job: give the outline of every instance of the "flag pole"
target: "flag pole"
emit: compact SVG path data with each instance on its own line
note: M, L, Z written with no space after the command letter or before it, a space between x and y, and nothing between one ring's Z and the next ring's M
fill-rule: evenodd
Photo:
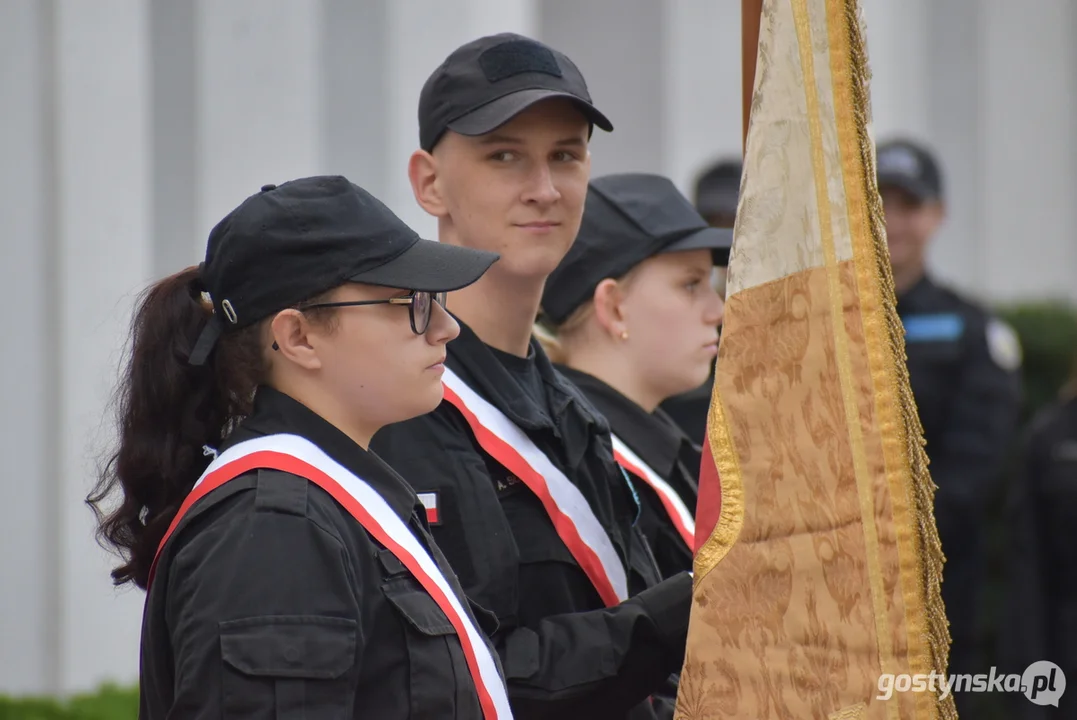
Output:
M742 128L743 132L742 143L746 145L752 103L762 9L763 0L741 0L742 19Z

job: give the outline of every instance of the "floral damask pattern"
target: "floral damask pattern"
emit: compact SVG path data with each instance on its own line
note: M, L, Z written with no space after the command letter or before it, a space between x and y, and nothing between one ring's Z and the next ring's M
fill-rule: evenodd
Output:
M820 225L814 187L812 150L798 46L774 39L795 35L792 13L786 1L764 3L751 121L752 127L745 152L754 172L744 175L739 203L736 235L746 239L734 241L727 284L729 295L824 263ZM840 150L833 120L836 108L826 61L816 63L819 102L824 118L823 154L827 168L827 191L838 260L848 260L852 254L842 181ZM817 56L827 59L826 0L812 0L808 4L813 20L813 45Z
M738 294L730 299L730 323L724 331L722 354L739 360L734 364L719 362L718 384L722 388L731 430L745 482L745 518L738 542L697 589L697 618L719 642L708 647L690 646L686 673L696 663L727 662L741 692L739 718L826 717L827 694L850 683L850 649L872 656L875 646L863 647L865 638L871 638L873 624L864 558L864 544L852 460L842 436L844 412L829 323L826 273L819 267ZM710 675L695 694L704 700L711 692ZM685 714L685 718L724 717L718 714ZM741 668L767 668L764 672L737 673ZM726 376L724 367L737 367L736 375ZM826 588L826 597L818 597L819 588ZM780 335L781 342L766 342Z
M898 349L892 342L893 301L879 218L873 161L863 154L863 138L870 136L863 51L857 0L765 0L746 164L730 271L727 307L708 433L722 491L723 511L736 521L719 524L697 553L695 598L677 710L678 720L753 719L872 720L938 717L935 698L900 693L887 703L876 699L880 672L927 672L943 658L945 638L938 628L937 553L927 476L913 445L916 424Z
M730 298L717 378L744 481L744 520L739 539L719 565L699 583L682 688L681 717L685 720L720 718L826 718L850 698L871 698L881 671L866 556L867 551L830 318L827 272L817 267L743 292ZM892 649L899 659L907 652L896 540L893 530L881 448L873 433L865 432L869 468L877 479L872 492ZM845 301L844 316L855 377L870 377L851 262L840 264L840 281ZM870 429L875 421L870 384L860 384L857 389L860 426ZM881 708L865 705L865 718L885 717Z

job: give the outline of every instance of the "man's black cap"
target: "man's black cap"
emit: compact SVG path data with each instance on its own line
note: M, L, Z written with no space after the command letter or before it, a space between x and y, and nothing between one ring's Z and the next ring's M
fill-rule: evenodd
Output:
M896 187L908 193L921 202L943 199L943 184L939 166L931 152L920 144L907 140L895 140L877 146L877 175L879 187Z
M650 174L630 173L609 175L595 179L590 183L580 230L574 243L564 259L547 280L542 301L543 314L556 325L562 323L579 307L592 298L595 288L605 278L620 278L644 260L661 253L700 249L711 249L717 266L727 264L733 235L732 230L711 227L667 177Z
M499 258L498 254L424 240L371 194L341 176L321 176L295 180L279 185L265 185L220 221L210 233L205 259L200 268L200 283L209 294L215 311L191 354L191 364L203 364L220 333L238 330L345 283L352 282L429 292L452 291L473 283Z
M567 56L537 41L513 33L503 33L478 39L458 48L429 77L420 94L418 115L421 148L430 152L448 129L472 137L490 132L541 100L559 97L570 99L591 123L607 131L612 131L613 125L593 104L583 75Z
M742 172L742 162L738 159L729 159L720 161L710 166L699 175L695 187L695 206L699 213L706 217L717 216L735 216L737 210Z

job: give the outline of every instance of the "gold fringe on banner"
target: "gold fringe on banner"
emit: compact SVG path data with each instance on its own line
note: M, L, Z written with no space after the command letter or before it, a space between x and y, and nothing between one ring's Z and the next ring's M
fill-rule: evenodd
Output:
M945 561L934 517L934 498L936 486L930 476L927 457L924 448L923 433L910 383L906 360L904 327L896 311L896 295L885 232L885 216L877 184L875 146L869 130L871 121L870 86L871 75L861 12L858 0L842 0L847 36L851 99L861 166L865 171L860 179L868 216L867 228L873 241L876 274L891 356L901 361L890 364L894 375L890 386L900 405L901 422L897 430L911 474L910 480L916 523L918 549L922 565L922 581L918 590L922 595L926 613L927 634L933 669L939 676L946 673L951 639L941 594L942 570ZM952 695L938 702L940 717L946 720L956 720L957 714Z

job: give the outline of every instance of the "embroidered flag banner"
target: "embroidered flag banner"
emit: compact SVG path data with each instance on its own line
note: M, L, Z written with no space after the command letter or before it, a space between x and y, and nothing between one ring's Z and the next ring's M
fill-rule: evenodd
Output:
M864 29L858 0L763 0L740 200L728 275L726 311L710 411L697 510L695 588L688 645L677 705L678 720L859 719L954 718L957 712L936 679L926 691L882 693L887 677L935 678L946 670L949 638L940 592L942 557L933 515L933 490L922 445L922 433L909 385L875 174Z

